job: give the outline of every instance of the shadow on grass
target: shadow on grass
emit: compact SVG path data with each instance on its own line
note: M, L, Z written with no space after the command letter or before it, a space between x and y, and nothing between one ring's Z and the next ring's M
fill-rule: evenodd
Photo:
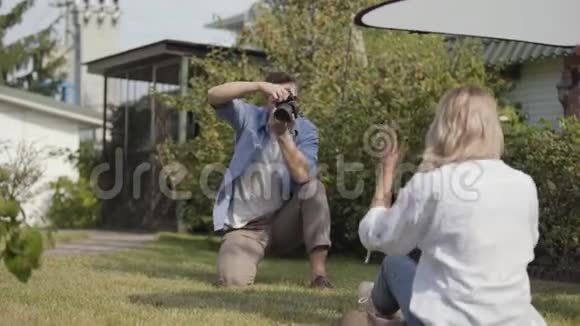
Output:
M546 281L536 280L532 280L532 291L534 294L537 293L541 295L555 295L559 294L580 295L580 284L565 283L559 282Z
M128 296L131 303L155 306L153 307L160 308L202 309L216 315L220 310L237 311L244 314L258 314L279 324L287 324L291 321L295 323L322 324L329 324L336 321L336 317L329 308L333 306L339 308L341 298L337 294L306 292L260 290L230 291L221 289L214 291L188 291L172 293L159 293ZM321 309L314 309L319 305Z
M180 248L186 250L190 250L194 248L198 250L202 250L216 252L219 250L220 244L220 237L207 235L187 236L188 235L183 236L172 234L161 233L159 236L158 243L160 244L169 245L175 248Z
M203 236L184 236L169 234L161 234L158 241L142 249L107 256L95 262L94 268L101 271L142 274L154 278L177 279L187 279L204 283L215 284L217 280L216 264L217 254L220 244L220 238ZM303 285L304 281L297 275L284 273L289 264L295 265L295 262L275 259L262 263L255 282L263 284L291 283ZM304 259L304 269L309 265Z
M193 237L165 234L161 234L156 242L141 249L105 256L95 262L94 268L101 271L142 274L154 278L179 279L188 279L205 283L214 283L216 279L215 271L215 254L219 248L219 239L207 237Z

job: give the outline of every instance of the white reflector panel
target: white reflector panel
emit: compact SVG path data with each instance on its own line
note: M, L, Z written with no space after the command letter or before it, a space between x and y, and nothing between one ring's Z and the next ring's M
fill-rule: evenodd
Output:
M575 46L580 44L580 0L394 0L364 10L357 15L356 20L357 25L388 29L482 37L520 41L558 46Z

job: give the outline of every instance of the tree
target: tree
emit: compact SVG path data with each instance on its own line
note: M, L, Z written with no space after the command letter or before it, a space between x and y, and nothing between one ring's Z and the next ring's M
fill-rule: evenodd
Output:
M21 0L5 14L0 16L0 84L23 89L49 96L56 94L65 76L60 70L65 63L65 57L57 52L58 42L54 35L54 26L58 22L54 22L44 29L35 34L24 37L8 45L4 44L4 38L9 30L21 23L24 15L34 4L34 0Z
M403 165L404 176L411 175L420 159L425 133L433 116L437 101L448 88L467 83L481 85L495 92L503 89L504 83L485 67L480 43L471 39L450 40L444 36L381 31L357 28L353 24L353 14L373 2L364 0L353 1L323 0L314 2L305 0L285 0L282 5L277 1L270 2L262 10L250 29L246 30L240 39L241 45L253 45L265 51L273 67L299 75L301 89L299 97L307 117L314 121L319 130L320 142L319 160L322 167L322 180L326 184L333 218L333 236L336 250L349 250L360 247L357 236L358 223L368 208L374 185L377 155L390 136L382 125L388 122L409 149ZM356 51L352 40L357 31L363 35L365 49ZM366 60L360 60L361 53L366 56Z
M206 164L217 162L226 166L231 153L233 137L228 127L216 120L214 112L205 102L206 88L225 81L240 80L255 80L263 76L265 70L284 70L299 76L299 96L302 112L318 126L320 140L319 161L322 182L326 185L331 209L334 249L342 252L360 249L357 234L358 223L368 208L373 191L377 162L376 155L382 142L390 141L381 137L382 125L388 122L396 123L399 134L409 149L406 159L406 174L412 174L423 146L423 138L434 113L435 106L440 96L451 87L466 83L482 85L495 91L502 89L503 83L485 69L480 43L470 40L458 40L451 42L443 36L413 34L359 29L352 24L352 14L371 3L365 0L352 1L322 0L314 2L306 0L289 0L285 1L270 1L261 9L251 27L242 33L237 47L252 46L264 50L268 57L270 67L257 67L247 60L231 59L218 52L195 63L202 73L191 79L194 91L181 108L194 111L202 127L200 138L180 149L171 151L172 157L188 167L192 180L183 187L191 189L199 189L199 172ZM204 216L210 214L213 200L200 193L190 205L192 211Z

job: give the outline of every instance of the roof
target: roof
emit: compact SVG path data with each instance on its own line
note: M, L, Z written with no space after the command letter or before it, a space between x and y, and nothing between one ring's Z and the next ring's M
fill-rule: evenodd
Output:
M29 92L4 86L0 86L0 101L10 103L18 106L52 115L60 118L67 119L79 122L87 126L94 127L100 127L102 123L102 119L98 112L77 106L64 103L45 96Z
M233 31L237 32L241 31L246 21L247 13L243 12L236 15L231 16L223 19L219 18L212 22L204 25L204 27L212 28L217 29L224 29Z
M264 52L252 49L234 49L227 47L215 45L194 43L169 39L139 47L98 59L86 63L89 73L110 77L121 78L127 78L127 74L130 72L129 79L134 80L151 81L151 68L156 64L166 63L174 59L177 64L157 72L157 76L156 81L169 84L179 84L179 58L183 57L204 56L216 49L233 50L234 54L241 54L242 52L252 57L265 60L266 56Z
M548 58L575 55L575 47L562 47L537 44L523 42L494 40L487 40L483 42L485 47L484 54L484 58L489 65L502 65L517 64Z
M236 32L240 32L243 28L245 24L254 20L259 8L263 4L260 0L251 5L249 9L241 13L221 19L219 18L213 22L209 23L203 26L210 28L221 29L229 30Z

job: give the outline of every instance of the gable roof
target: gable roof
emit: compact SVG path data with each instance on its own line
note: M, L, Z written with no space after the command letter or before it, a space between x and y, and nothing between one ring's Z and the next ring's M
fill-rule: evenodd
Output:
M61 118L76 121L86 126L93 127L100 127L102 124L102 119L99 113L85 108L60 102L49 97L29 92L4 86L0 86L0 101L10 103L18 106L52 115Z

